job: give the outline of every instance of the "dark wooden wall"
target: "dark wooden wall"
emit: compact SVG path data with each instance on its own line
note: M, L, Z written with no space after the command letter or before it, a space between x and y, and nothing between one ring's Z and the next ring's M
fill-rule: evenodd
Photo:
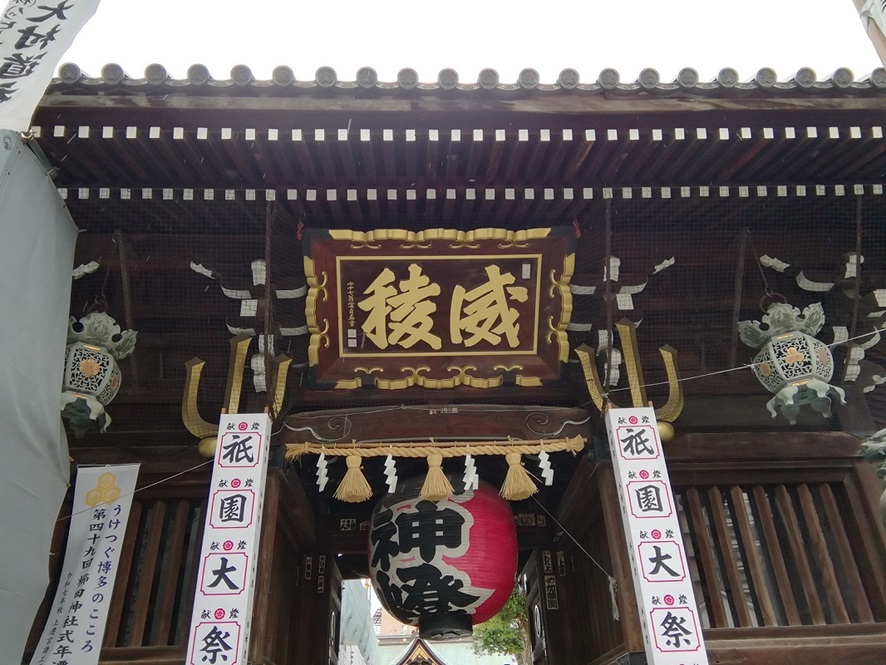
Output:
M665 447L710 660L759 665L820 662L882 665L886 651L886 537L876 509L880 488L872 467L859 457L857 439L842 433L683 434ZM538 550L525 568L531 619L544 627L546 651L535 640L535 665L605 665L644 649L612 468L606 461L595 466L585 459L579 467L561 505L559 519L565 529L558 540ZM613 618L607 574L617 580L618 621ZM558 593L554 608L546 599L552 584Z

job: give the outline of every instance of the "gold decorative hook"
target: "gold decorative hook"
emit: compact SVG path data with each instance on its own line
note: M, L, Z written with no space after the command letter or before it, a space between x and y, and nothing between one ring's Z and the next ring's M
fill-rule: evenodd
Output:
M185 426L191 434L200 439L217 434L218 426L203 419L199 413L197 399L200 381L205 361L196 357L185 363L186 375L182 401L182 419ZM242 334L230 339L231 347L224 403L227 413L237 413L242 389L244 366L249 344L252 338L248 335ZM282 381L285 388L285 372Z
M628 319L623 319L616 324L622 347L633 407L640 408L648 405L643 374L637 342L636 325ZM684 398L677 365L677 351L672 347L668 345L659 348L665 367L669 389L668 399L664 405L656 410L656 419L672 422L678 418L684 406ZM585 344L576 348L576 353L580 361L588 390L592 401L598 410L602 412L607 399L607 391L601 380L594 361L595 350Z
M225 398L226 412L230 414L238 413L242 388L245 360L252 337L241 333L230 340L230 347L229 366L227 376Z
M185 363L186 373L182 404L182 420L187 430L198 439L214 435L217 431L218 426L204 420L199 413L197 403L197 397L200 379L205 362L201 358L195 357Z
M286 390L286 382L292 359L284 354L281 354L275 357L274 362L276 369L276 375L274 387L273 416L275 418L279 416L283 407L283 403Z

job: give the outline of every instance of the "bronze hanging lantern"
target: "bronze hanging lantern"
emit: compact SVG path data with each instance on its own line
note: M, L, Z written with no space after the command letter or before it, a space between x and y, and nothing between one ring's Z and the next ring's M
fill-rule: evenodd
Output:
M103 432L110 424L111 420L104 407L114 399L122 383L122 375L117 361L131 354L135 347L137 331L123 331L112 317L102 312L93 312L78 320L71 316L65 358L65 365L61 399L62 417L67 420L77 436L81 436L87 429L97 424Z
M783 302L776 302L769 305L762 321L741 321L738 326L742 342L760 350L751 367L760 383L775 396L766 405L774 419L779 411L794 425L801 406L808 405L824 417L831 416L831 396L837 396L841 403L845 403L845 390L829 383L834 374L834 361L829 347L814 337L821 329L826 319L820 303L807 306L801 314L799 309Z

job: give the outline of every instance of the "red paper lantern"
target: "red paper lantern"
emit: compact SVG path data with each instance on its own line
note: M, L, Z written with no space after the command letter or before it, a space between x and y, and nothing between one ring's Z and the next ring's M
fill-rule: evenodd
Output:
M418 498L423 479L415 478L402 483L397 493L383 497L373 511L370 535L370 573L375 590L383 606L402 623L419 626L420 636L426 639L444 639L470 635L472 625L484 622L500 611L513 589L517 564L517 542L513 515L508 502L500 498L493 486L481 481L478 490L465 490L461 478L449 477L455 491L449 499L435 502Z

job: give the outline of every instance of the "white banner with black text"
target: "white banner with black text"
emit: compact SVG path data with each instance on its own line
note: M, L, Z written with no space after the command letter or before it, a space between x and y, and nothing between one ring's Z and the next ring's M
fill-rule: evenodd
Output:
M78 467L70 527L64 563L54 602L42 635L31 661L31 665L94 665L98 663L110 603L139 469L139 464L96 467Z
M614 408L606 411L606 423L614 472L620 500L627 543L631 559L635 587L648 665L709 665L678 516L678 508L670 482L654 410L645 408Z
M267 414L223 414L220 421L216 452L208 502L186 661L187 665L205 665L209 664L246 665L254 592L255 572L258 551L266 481L271 421Z
M100 0L48 0L42 3L31 0L9 0L0 19L0 128L26 132L30 129L31 118L53 75L56 66L82 27L96 11Z

